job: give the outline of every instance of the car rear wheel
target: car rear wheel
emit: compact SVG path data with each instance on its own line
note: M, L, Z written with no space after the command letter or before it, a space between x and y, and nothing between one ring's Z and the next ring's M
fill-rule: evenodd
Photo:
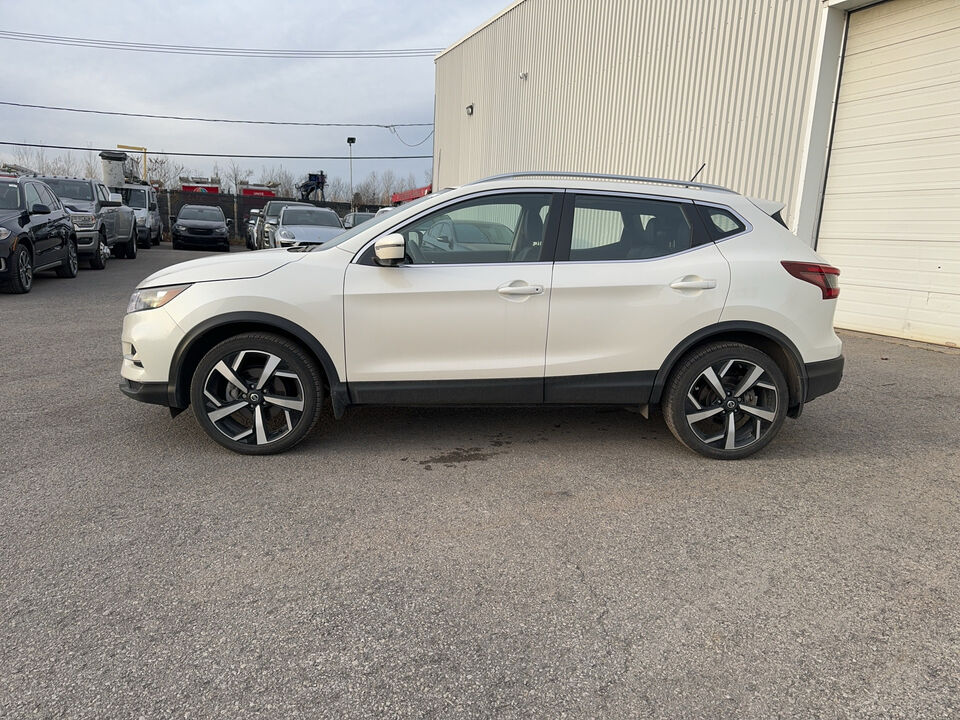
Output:
M283 452L298 444L316 424L322 406L323 382L316 362L302 347L281 336L259 333L246 333L219 343L206 354L197 367L191 382L191 400L196 418L211 438L226 448L242 454L261 455Z
M66 255L60 267L56 269L57 276L63 278L74 278L78 275L79 265L78 253L76 243L72 240L67 241Z
M781 370L769 356L755 348L740 343L723 342L710 344L696 350L683 359L673 373L665 389L663 413L667 425L676 438L688 448L707 457L718 459L738 459L749 456L765 447L778 433L785 419L789 399L786 381Z

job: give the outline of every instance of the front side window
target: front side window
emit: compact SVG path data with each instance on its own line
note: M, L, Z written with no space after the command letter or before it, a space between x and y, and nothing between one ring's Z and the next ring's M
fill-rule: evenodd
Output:
M133 208L143 209L147 207L146 200L146 192L142 189L135 189L125 188L122 190L123 200L126 205Z
M570 237L569 261L639 260L666 256L689 249L695 244L694 211L693 206L685 203L638 198L588 195L578 195L575 199Z
M35 204L43 204L37 186L33 183L27 183L24 189L27 210L31 210Z
M97 185L97 192L100 202L107 202L109 199L109 195L104 185Z
M544 259L546 229L553 197L548 193L519 193L496 195L473 199L449 206L416 220L397 231L405 236L408 259L412 264L439 264L537 262Z
M38 191L39 190L42 202L48 206L52 210L56 210L60 209L59 201L50 189L42 185L38 185Z

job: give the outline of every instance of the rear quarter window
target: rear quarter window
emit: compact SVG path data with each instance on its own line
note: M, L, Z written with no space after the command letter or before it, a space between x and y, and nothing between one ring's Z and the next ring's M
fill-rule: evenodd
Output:
M709 233L714 240L718 240L744 232L746 228L745 224L735 215L730 211L723 208L699 205L698 208Z

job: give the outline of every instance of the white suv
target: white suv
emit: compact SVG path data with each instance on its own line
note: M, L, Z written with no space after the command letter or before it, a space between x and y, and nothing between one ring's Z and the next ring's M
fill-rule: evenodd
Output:
M145 279L132 296L123 325L122 392L139 400L169 406L174 415L192 403L198 421L215 441L234 451L251 454L275 453L293 447L312 429L328 396L336 418L350 405L615 405L638 408L660 407L671 431L687 447L712 458L736 459L760 450L777 434L786 416L798 417L805 402L837 388L842 372L841 342L832 330L839 274L781 224L778 204L751 199L717 186L646 178L533 172L499 176L428 196L356 227L325 244L197 260L166 268Z

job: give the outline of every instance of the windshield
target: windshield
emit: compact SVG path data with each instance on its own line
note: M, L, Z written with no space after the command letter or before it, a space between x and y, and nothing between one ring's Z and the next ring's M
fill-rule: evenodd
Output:
M307 225L333 227L341 227L339 219L335 213L330 211L294 208L287 208L283 210L281 223L284 225Z
M146 191L142 189L123 188L122 191L123 201L127 206L135 208L147 208L146 197Z
M86 201L93 201L94 199L92 186L90 182L79 180L72 180L51 178L43 180L55 193L60 199L70 199Z
M20 199L18 183L14 182L5 182L0 184L0 210L12 210L20 208Z
M183 207L179 213L178 220L218 221L223 222L224 218L222 211L219 207Z
M381 222L386 224L392 220L393 212L388 216L374 217L345 231L334 238L320 245L315 245L311 246L312 250L322 251L339 245L371 227ZM395 209L398 210L404 210L418 205L429 200L434 200L441 194L448 192L450 189L444 189L409 202Z
M299 204L297 203L269 202L262 213L269 218L277 218L283 208Z
M359 213L354 213L354 223L361 223L365 222L374 217L375 217L375 213Z

